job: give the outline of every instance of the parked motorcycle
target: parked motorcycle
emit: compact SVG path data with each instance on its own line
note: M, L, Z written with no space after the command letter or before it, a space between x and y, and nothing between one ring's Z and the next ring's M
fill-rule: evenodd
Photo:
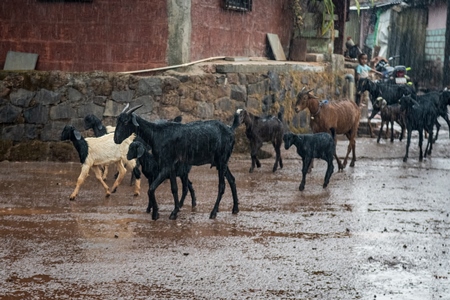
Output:
M412 82L410 78L407 74L407 70L408 71L412 69L403 65L399 65L392 67L390 63L394 61L396 58L400 57L399 55L391 57L387 60L383 58L378 61L375 66L375 69L383 74L381 81L386 83L397 84L408 84L412 85Z

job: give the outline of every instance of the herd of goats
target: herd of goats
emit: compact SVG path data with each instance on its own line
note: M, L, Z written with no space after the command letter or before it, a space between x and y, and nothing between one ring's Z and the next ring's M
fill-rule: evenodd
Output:
M217 215L220 202L225 190L225 177L230 185L233 201L232 213L236 215L239 211L235 179L228 167L228 163L235 143L235 128L244 123L246 127L246 135L250 143L251 159L250 173L261 165L256 155L264 142L271 142L276 154L273 172L283 167L280 149L283 142L286 150L295 144L298 154L302 159L302 178L299 188L300 192L304 189L306 175L312 166L314 157L325 160L327 165L323 188L327 186L334 170L333 159L337 161L339 172L346 167L350 152L352 152L351 167L356 163L355 147L361 113L358 96L356 102L349 100L334 101L322 100L304 88L298 93L294 111L309 110L312 134L295 134L287 131L282 120L282 115L261 117L239 108L234 115L233 124L230 126L218 120L196 121L183 124L180 117L173 120L162 120L155 122L146 121L135 113L142 105L131 108L127 105L117 119L116 127L106 126L95 115L89 115L84 119L86 130L93 129L95 137L83 138L80 132L70 125L65 126L61 135L61 140L70 140L78 152L82 168L74 190L69 199L74 201L91 168L104 188L107 196L114 192L123 179L128 168L134 178L134 196L140 195L141 170L149 181L147 213L151 213L152 219L157 220L159 215L155 192L161 183L169 178L174 201L174 208L169 219L176 219L189 190L192 200L192 208L196 205L195 193L188 176L192 166L209 164L217 168L219 181L218 196L209 218L214 219ZM417 130L419 134L420 161L431 153L433 144L438 137L440 125L437 120L440 115L450 127L446 106L450 105L450 90L446 90L417 95L409 85L388 85L374 82L368 79L360 79L357 85L357 95L367 91L372 102L373 110L368 120L370 135L373 136L370 120L380 112L382 122L377 142L379 142L384 123L391 124L391 143L394 139L393 122L398 123L401 128L400 141L407 129L406 153L402 161L407 162L412 130ZM337 134L344 134L349 140L347 152L342 163L336 153L336 138ZM108 165L115 163L118 172L111 191L105 181ZM176 177L181 178L182 194L179 201ZM423 156L422 147L424 130L428 136L427 145ZM436 136L432 135L436 125Z

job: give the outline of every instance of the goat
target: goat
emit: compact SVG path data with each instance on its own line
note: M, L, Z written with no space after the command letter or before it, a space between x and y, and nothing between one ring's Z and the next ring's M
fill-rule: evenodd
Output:
M432 149L433 133L433 127L436 121L438 114L435 107L432 103L424 103L420 104L410 96L403 96L400 101L401 110L405 112L405 120L407 131L407 137L406 152L403 161L406 162L408 158L408 155L412 132L413 130L417 130L419 133L419 149L420 147L419 161L422 161L424 157L431 153ZM425 156L423 156L422 148L423 138L423 131L425 130L429 133L428 142L425 151Z
M391 132L390 139L392 143L394 140L394 122L398 123L401 128L401 133L399 138L400 142L403 138L406 125L405 124L405 118L404 114L401 110L399 104L388 105L385 99L378 97L375 102L373 106L374 107L380 110L381 120L381 124L377 140L377 143L379 143L383 129L384 124L386 123L386 138L388 133L389 127L389 122L391 126Z
M125 165L131 169L135 168L136 160L127 160L126 156L129 146L134 139L136 135L131 135L118 145L114 141L114 134L109 134L96 138L83 138L80 132L71 125L66 125L61 134L61 141L70 140L78 152L80 160L82 164L81 172L78 178L75 189L70 196L70 200L74 200L78 194L80 188L92 168L96 177L100 181L106 192L106 197L109 197L111 193L108 186L103 182L100 166L115 163L119 172L119 174L111 189L113 194L121 182L126 172ZM137 197L140 193L140 179L136 179L134 194Z
M450 96L446 96L446 92L444 91L442 92L429 92L425 94L416 96L412 94L412 98L416 100L420 104L430 105L428 103L432 104L435 108L438 115L442 117L446 122L450 129L450 121L448 117L447 107L448 103L447 97L450 97ZM435 125L436 127L436 135L433 139L433 143L438 139L438 135L441 126L436 117Z
M239 116L240 123L244 123L246 127L246 135L250 143L251 157L252 162L249 170L250 174L254 171L255 165L260 169L261 165L257 157L257 154L264 142L271 142L276 153L275 162L273 168L273 172L276 171L279 165L281 170L283 166L280 150L283 138L284 128L281 119L273 116L262 117L256 116L244 109L238 109L236 112Z
M357 87L357 98L359 98L361 94L368 90L373 108L371 114L368 118L368 122L369 130L370 137L373 137L373 131L371 121L373 118L380 110L374 106L377 98L381 97L386 100L387 104L390 105L398 103L399 99L404 95L415 95L414 88L408 85L396 85L380 83L376 83L367 78L363 78L358 80ZM357 104L359 107L359 100L357 100Z
M225 177L231 188L233 203L232 213L236 215L239 211L236 186L234 177L229 169L228 164L235 142L234 129L236 125L228 126L217 120L197 121L184 124L172 122L160 123L151 123L132 113L142 106L142 104L128 110L128 104L117 118L116 130L114 134L114 142L120 143L133 133L141 137L151 148L160 170L159 174L149 187L149 193L153 193L156 189L166 178L170 177L171 187L174 200L174 208L169 219L176 219L180 208L177 191L176 176L176 162L196 166L210 164L218 169L219 184L218 195L213 209L210 214L211 219L216 218L220 202L225 190ZM152 220L157 218L158 209L153 209ZM235 115L234 124L238 121Z
M330 128L331 134L325 133L324 132L312 134L302 134L296 135L292 133L286 133L283 137L285 148L287 150L293 145L295 145L297 149L297 153L302 157L302 179L299 188L300 191L304 191L306 175L313 160L313 158L321 158L327 162L327 168L323 185L323 188L326 188L329 182L331 176L334 170L333 161L333 157L335 154L335 132L334 128Z
M150 154L144 144L138 141L135 141L130 144L129 149L127 155L127 159L131 160L136 158L140 163L142 167L142 171L148 180L149 186L156 178L159 173L159 168L158 164L153 155ZM196 207L196 201L195 192L192 186L192 182L188 178L188 174L191 170L191 166L179 163L177 163L175 168L176 170L176 176L181 178L182 184L182 196L180 200L180 209L183 205L186 196L189 189L192 200L192 207ZM155 192L148 190L148 196L149 200L148 205L146 212L150 214L152 207L158 211L158 206L156 201ZM158 213L156 215L156 219L160 217Z
M98 117L93 114L90 114L84 117L84 129L86 130L93 129L95 137L99 137L105 135L105 134L114 132L115 128L116 127L108 126L104 126L102 122Z
M85 116L84 121L84 129L86 130L93 129L95 137L99 137L105 135L105 134L114 132L115 128L116 127L108 126L104 126L102 122L98 117L93 114L90 114ZM104 167L103 165L103 170L102 180L106 180L108 172L108 166L106 165ZM133 174L132 172L132 183L133 181ZM116 173L115 178L117 178L118 174L117 175Z
M313 133L324 132L330 132L330 128L334 128L336 134L345 134L349 142L346 155L342 164L335 152L335 157L337 161L339 171L343 170L346 167L348 158L351 151L352 151L352 159L349 167L354 167L356 159L355 149L356 147L356 142L355 138L357 134L358 130L361 112L358 106L352 100L345 100L338 102L330 102L326 104L319 102L318 98L310 93L312 90L306 91L304 87L301 92L297 95L297 100L295 106L295 110L297 113L307 108L309 109L311 116L310 125Z

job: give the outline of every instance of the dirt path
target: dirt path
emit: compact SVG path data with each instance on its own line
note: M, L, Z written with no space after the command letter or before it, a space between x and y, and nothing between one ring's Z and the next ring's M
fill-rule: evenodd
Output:
M418 163L417 140L413 141L408 162L403 164L405 141L375 143L376 139L358 138L357 143L358 160L355 167L333 175L328 188L322 189L326 163L317 160L312 173L308 175L304 192L298 192L301 164L294 148L282 152L285 167L275 173L271 173L273 158L262 160L262 167L249 175L250 160L245 156L233 155L229 166L236 178L240 205L240 214L231 215L232 200L228 185L216 219L208 219L217 194L217 173L207 166L193 168L191 177L197 196L197 207L192 210L189 196L176 221L168 220L173 204L168 182L157 191L161 219L153 222L145 212L147 184L143 184L142 195L133 198L131 187L123 183L111 198L105 198L103 190L91 173L75 202L68 199L80 170L79 163L34 162L30 163L0 162L0 261L0 299L299 299L450 299L450 232L449 179L450 163L448 131L442 131L430 159ZM343 157L347 143L340 139L338 146L338 154ZM112 175L107 184L112 184Z

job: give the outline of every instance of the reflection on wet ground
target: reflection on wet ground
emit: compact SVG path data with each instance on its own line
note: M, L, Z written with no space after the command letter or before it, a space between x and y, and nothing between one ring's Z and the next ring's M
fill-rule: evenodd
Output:
M232 199L228 184L216 220L208 219L217 194L218 185L216 171L208 166L194 167L190 177L197 195L197 207L192 210L189 195L176 220L168 220L174 204L167 181L157 191L161 219L154 221L145 213L147 184L143 184L141 196L133 197L128 175L116 193L107 199L92 173L84 184L76 201L68 201L81 167L78 163L28 162L0 162L0 256L2 263L0 270L0 299L53 299L57 298L104 299L378 299L450 299L450 282L448 176L450 168L448 132L443 131L430 159L418 163L417 144L413 140L409 162L403 164L405 142L388 142L376 143L376 139L357 139L357 166L332 175L328 189L321 188L326 166L324 161L315 161L315 167L307 177L305 191L299 192L301 162L293 149L282 152L285 168L271 173L273 158L262 160L262 167L249 175L250 161L246 155L233 155L229 166L236 178L241 212L232 216ZM347 142L341 139L337 145L340 156L345 153ZM107 183L112 184L114 171Z

